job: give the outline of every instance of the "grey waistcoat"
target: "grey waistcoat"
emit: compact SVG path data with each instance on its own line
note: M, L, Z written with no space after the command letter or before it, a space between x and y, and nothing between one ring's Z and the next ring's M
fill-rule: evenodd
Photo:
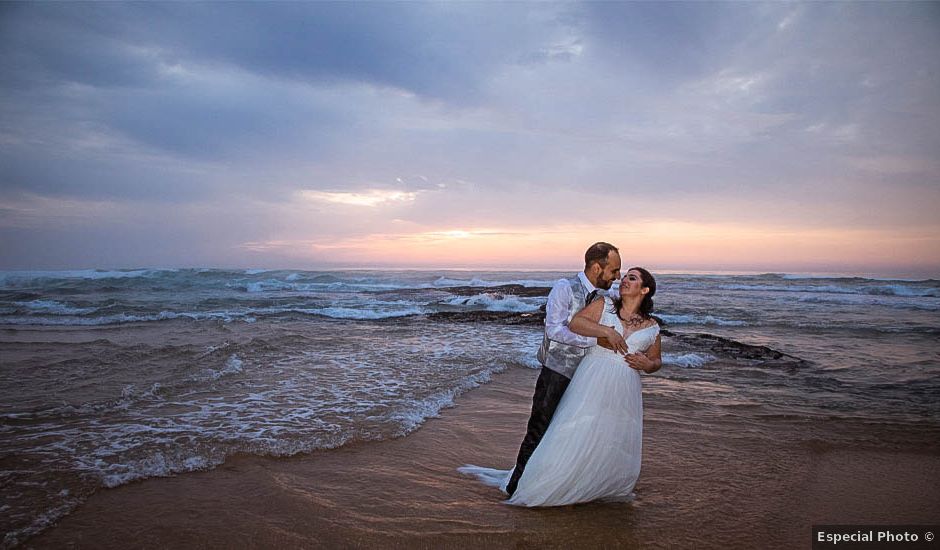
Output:
M549 339L546 333L537 355L538 360L543 366L571 379L587 349L568 345ZM569 305L567 321L569 323L576 313L585 307L586 303L587 292L577 275L566 280L572 289L573 298Z

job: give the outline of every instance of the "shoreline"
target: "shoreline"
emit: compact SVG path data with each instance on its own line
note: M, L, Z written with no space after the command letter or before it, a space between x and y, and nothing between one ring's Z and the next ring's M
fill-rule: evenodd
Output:
M765 438L717 436L686 430L660 413L668 404L649 399L645 406L643 470L637 486L637 499L631 504L589 504L547 509L521 509L500 504L501 493L455 472L464 462L496 467L511 465L523 433L537 370L513 368L493 376L492 382L458 396L455 406L444 410L407 436L282 458L238 454L212 470L144 480L95 493L77 509L40 534L24 541L23 547L127 548L136 547L442 548L611 546L654 548L788 548L809 546L811 524L869 523L900 524L931 523L940 507L940 454L936 444L924 441L882 449L831 446L813 439L801 444L771 445Z

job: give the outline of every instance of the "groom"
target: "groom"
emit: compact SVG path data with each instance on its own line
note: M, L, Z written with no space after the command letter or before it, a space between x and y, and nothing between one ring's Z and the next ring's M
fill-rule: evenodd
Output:
M599 242L594 244L585 252L585 269L568 279L561 279L556 282L549 294L546 307L545 332L538 356L542 368L536 384L531 414L528 422L526 434L519 451L515 468L506 488L510 496L514 493L528 461L544 434L577 366L588 348L596 344L596 339L575 334L568 329L568 324L575 314L611 287L612 283L620 278L621 262L618 249L609 243Z

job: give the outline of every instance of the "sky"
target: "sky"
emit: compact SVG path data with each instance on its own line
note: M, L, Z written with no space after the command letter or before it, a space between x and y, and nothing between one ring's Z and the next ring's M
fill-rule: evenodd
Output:
M624 263L659 270L813 272L940 277L940 2L734 3L487 3L439 2L326 3L0 3L0 269L199 267L327 269L341 267L563 269L580 266L587 245L606 240L621 248Z

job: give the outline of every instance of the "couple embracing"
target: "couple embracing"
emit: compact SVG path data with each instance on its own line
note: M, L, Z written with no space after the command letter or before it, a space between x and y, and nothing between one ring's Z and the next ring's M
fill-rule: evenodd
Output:
M523 506L558 506L598 500L630 501L640 471L642 447L642 404L640 372L653 373L661 367L661 344L658 324L651 314L656 286L655 280L646 269L631 267L621 279L618 298L608 296L608 291L621 274L621 259L617 247L600 241L586 250L584 270L573 277L556 282L549 295L546 307L545 335L537 356L542 366L536 385L531 414L515 466L511 471L467 465L458 469L502 490L509 495L508 504Z

